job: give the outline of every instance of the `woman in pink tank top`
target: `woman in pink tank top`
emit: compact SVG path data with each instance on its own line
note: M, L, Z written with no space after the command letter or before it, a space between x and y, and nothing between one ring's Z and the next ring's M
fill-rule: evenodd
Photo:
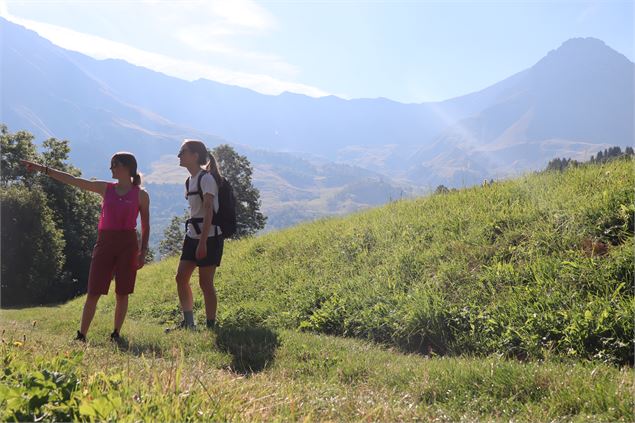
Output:
M134 291L137 270L143 266L149 238L149 197L146 191L140 188L141 178L137 171L137 161L132 153L120 152L112 156L110 167L115 184L104 181L93 181L75 177L67 173L28 161L21 161L30 170L37 170L61 182L100 194L103 198L102 207L98 228L98 236L92 255L86 300L83 310L80 327L75 339L85 342L87 333L95 313L99 297L108 293L111 280L115 279L116 304L114 322L114 329L111 335L111 340L120 341L119 334L127 313L128 303L128 295ZM141 216L142 233L141 248L139 249L136 230L137 216Z

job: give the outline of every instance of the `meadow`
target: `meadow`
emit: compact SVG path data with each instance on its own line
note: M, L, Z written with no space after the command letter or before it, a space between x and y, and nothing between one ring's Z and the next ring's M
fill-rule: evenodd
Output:
M71 341L78 326L84 297L57 306L2 310L2 357L5 369L0 382L0 420L248 420L613 421L633 421L633 342L635 302L633 291L635 181L632 160L616 160L611 163L573 167L563 172L540 172L493 184L393 203L340 218L325 219L239 241L228 241L216 281L220 304L217 330L163 332L163 328L181 320L174 280L177 258L167 258L140 271L119 346L109 342L114 304L113 294L101 300L87 346ZM204 326L203 306L195 275L192 283L199 326Z

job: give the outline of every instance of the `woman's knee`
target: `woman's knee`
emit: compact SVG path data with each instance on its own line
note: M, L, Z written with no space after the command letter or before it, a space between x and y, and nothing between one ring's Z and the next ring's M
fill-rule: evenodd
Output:
M101 296L101 294L89 293L88 293L86 298L86 302L95 303L97 303Z
M199 285L201 289L205 292L210 291L210 292L214 292L215 290L212 278L199 278Z
M177 285L184 285L189 283L189 279L191 279L185 274L181 273L177 273L175 277L175 282L176 280Z

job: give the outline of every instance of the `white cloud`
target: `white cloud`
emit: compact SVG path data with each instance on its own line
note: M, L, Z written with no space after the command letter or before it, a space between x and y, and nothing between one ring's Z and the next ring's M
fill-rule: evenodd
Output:
M146 1L144 7L137 10L145 12L144 18L164 22L167 31L187 48L197 52L210 54L217 58L222 55L226 60L238 63L246 68L261 69L267 73L273 73L288 78L296 77L300 70L277 55L250 50L239 46L239 42L267 35L277 27L274 16L254 2L247 0L215 0L213 1L188 1L184 2L156 1L152 2L153 7L149 8Z
M279 57L275 55L238 49L226 43L221 35L219 36L219 28L209 28L200 26L178 29L175 34L175 38L196 51L218 55L223 55L231 59L235 59L247 64L252 63L257 63L259 67L273 71L284 75L288 77L293 77L299 75L299 69L283 60Z
M152 15L162 16L168 20L184 20L188 22L198 21L199 23L206 22L222 23L226 27L239 28L243 31L261 31L274 29L277 25L275 17L265 9L252 0L169 0L105 1L101 1L109 6L119 6L124 5L132 7L138 7L143 13L142 18ZM67 3L82 3L86 0L67 0Z
M194 52L203 53L217 61L224 60L245 69L257 69L267 74L274 74L285 79L295 77L299 72L297 67L288 63L282 58L274 54L253 50L243 46L254 40L267 36L276 29L277 23L273 15L253 1L247 0L213 0L159 1L143 0L142 2L128 5L125 9L141 17L145 24L160 23L160 34L179 41L183 47Z
M229 69L225 67L196 61L179 59L133 47L129 45L59 26L17 17L10 14L4 0L0 0L0 16L31 29L60 47L82 53L98 59L114 58L124 60L135 65L149 68L169 75L188 80L203 78L251 89L265 94L274 95L287 91L318 97L330 94L320 89L304 84L276 78L261 72L242 72ZM208 40L198 45L199 50L218 53L240 58L245 60L266 62L269 68L274 68L287 74L297 74L297 69L281 60L277 56L237 49L217 39L213 40L213 34L222 36L247 31L261 31L270 28L274 25L273 19L251 1L241 0L235 6L225 7L215 2L205 9L203 20L210 18L210 12L223 23L215 34L213 29L208 33L202 32L199 26L191 26L188 30L179 32L179 28L188 28L184 15L200 2L184 2L176 14L174 7L175 2L149 1L142 2L157 4L168 8L148 13L158 13L175 12L170 15L162 15L176 27L177 38L181 41L192 45L202 38ZM202 15L197 15L199 22Z
M275 27L275 20L272 15L253 1L249 0L236 0L226 1L218 0L210 3L213 13L222 18L229 24L257 30L266 30Z

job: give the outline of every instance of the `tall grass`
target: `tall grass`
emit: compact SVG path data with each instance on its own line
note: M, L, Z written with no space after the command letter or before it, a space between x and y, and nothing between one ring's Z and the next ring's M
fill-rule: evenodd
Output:
M274 358L264 369L247 374L231 371L227 356L213 348L215 334L197 334L197 345L206 345L207 352L192 350L190 338L183 343L176 338L161 339L161 335L134 321L128 321L129 341L143 339L144 343L157 345L153 351L114 347L107 343L108 328L97 327L89 347L68 341L44 327L33 330L22 325L8 328L3 335L5 342L0 347L4 370L0 376L0 420L5 421L254 421L372 420L385 421L426 420L443 422L460 421L633 421L633 371L597 363L521 362L494 356L479 359L461 358L426 359L418 355L403 355L355 340L281 330Z
M176 257L148 266L140 272L123 331L124 342L115 347L109 341L114 305L112 294L100 301L87 346L70 342L79 321L84 298L54 307L2 311L0 355L5 370L0 376L0 420L115 420L119 421L272 420L591 421L633 421L633 369L624 365L633 361L633 216L634 210L632 161L617 161L609 164L572 168L563 173L542 173L478 188L396 203L343 218L324 220L251 239L228 243L216 284L220 300L219 329L215 332L178 331L165 335L162 328L181 319L175 288ZM201 292L194 288L198 321L204 325Z
M559 173L542 173L452 193L399 202L343 218L323 220L240 242L229 242L217 278L221 323L238 322L244 325L292 329L367 339L426 354L503 354L511 357L540 359L553 356L595 359L616 363L633 363L633 249L634 177L632 160L620 160L603 165L582 166ZM173 283L175 260L167 260L141 275L132 315L162 323L180 319Z

